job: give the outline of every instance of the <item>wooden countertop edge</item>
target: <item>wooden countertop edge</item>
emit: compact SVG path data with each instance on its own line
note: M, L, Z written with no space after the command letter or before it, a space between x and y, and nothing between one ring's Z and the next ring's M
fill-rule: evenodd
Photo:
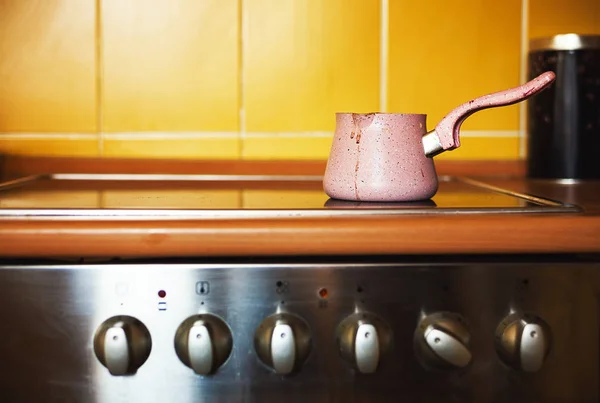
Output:
M42 256L79 257L84 256L105 257L232 256L289 255L430 254L535 253L583 253L600 251L600 216L586 216L572 215L468 216L463 215L439 217L427 216L393 217L277 219L265 220L150 221L137 221L134 225L127 221L99 221L95 222L59 221L0 221L0 257L33 257Z

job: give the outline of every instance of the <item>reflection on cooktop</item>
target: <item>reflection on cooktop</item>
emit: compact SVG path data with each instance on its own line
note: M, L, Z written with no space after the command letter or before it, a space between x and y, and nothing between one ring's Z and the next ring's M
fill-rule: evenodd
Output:
M488 211L501 210L566 209L561 203L514 193L465 178L441 177L438 192L432 199L423 201L398 203L351 202L331 199L322 191L322 183L319 179L298 177L287 180L281 177L274 178L262 177L249 179L244 177L220 178L198 175L188 177L163 175L157 176L146 175L137 180L135 175L127 175L126 179L99 175L59 175L36 178L11 186L0 187L0 210L4 211L28 209L80 209L107 210L209 210L258 210L263 211L274 210L347 211L404 211L471 210L476 209Z
M431 199L421 201L401 202L371 202L349 201L339 200L330 198L326 201L325 206L326 208L351 209L404 209L413 208L411 209L420 208L434 208L438 205Z

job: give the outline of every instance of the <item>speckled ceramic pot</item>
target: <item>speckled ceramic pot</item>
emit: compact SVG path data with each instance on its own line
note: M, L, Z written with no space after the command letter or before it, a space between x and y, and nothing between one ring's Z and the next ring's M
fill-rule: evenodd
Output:
M444 151L460 147L459 130L464 120L477 111L488 108L514 104L538 93L549 86L555 79L554 72L546 72L527 83L521 86L474 99L456 108L440 121L433 131L426 132L426 114L377 113L360 114L356 113L336 113L336 128L323 182L325 192L331 198L344 200L378 202L397 202L425 200L434 196L438 188L438 181L432 157Z

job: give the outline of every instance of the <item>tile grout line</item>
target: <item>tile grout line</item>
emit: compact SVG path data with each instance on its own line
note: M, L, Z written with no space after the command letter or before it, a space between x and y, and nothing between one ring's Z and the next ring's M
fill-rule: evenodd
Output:
M171 139L198 139L215 140L239 138L239 132L235 131L225 132L219 132L199 131L197 132L122 132L106 133L103 135L104 139L125 141L134 140L160 140L167 141ZM11 140L9 139L24 140L53 139L62 140L95 139L97 134L89 133L37 133L33 132L23 133L6 133L0 134L0 139ZM296 132L245 132L245 138L274 138L278 139L317 138L332 138L334 132L322 131L300 131ZM519 130L462 130L461 136L467 138L471 137L488 138L519 138Z
M95 49L96 77L95 84L96 88L96 123L98 153L101 158L104 153L104 140L103 127L102 123L103 119L102 112L103 114L103 62L103 40L102 17L102 0L96 0L95 5L95 27L96 45Z
M379 82L380 86L379 90L380 92L379 108L380 112L387 112L387 85L388 63L389 41L389 0L381 0L380 3L380 78Z
M243 160L244 150L244 139L246 135L245 94L244 88L245 80L245 42L244 38L247 38L247 26L246 15L244 7L245 3L244 0L238 0L238 92L238 117L239 123L238 148L239 158Z
M524 84L527 80L528 41L529 31L529 26L528 22L529 16L529 0L521 0L521 28L520 59L519 84ZM519 158L525 158L526 154L526 125L527 101L519 103Z

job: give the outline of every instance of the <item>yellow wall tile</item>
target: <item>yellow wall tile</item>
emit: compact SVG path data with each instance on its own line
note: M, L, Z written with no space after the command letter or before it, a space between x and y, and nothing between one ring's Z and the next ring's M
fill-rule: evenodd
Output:
M108 157L126 157L133 158L137 157L152 158L182 158L197 159L201 158L210 159L235 159L239 158L240 141L238 137L181 137L174 134L171 137L167 132L164 137L145 137L141 132L138 138L125 138L113 137L106 135L103 142L103 156Z
M0 133L95 133L98 129L96 99L101 96L103 155L110 157L290 159L327 159L332 137L305 133L333 131L337 111L371 112L379 110L380 0L127 0L50 0L0 1ZM454 107L474 97L519 84L521 0L498 2L471 0L417 2L406 0L393 0L389 2L388 112L427 112L429 129ZM531 38L569 32L600 35L600 0L529 0L528 34ZM70 156L97 156L99 151L96 136L0 135L0 153ZM471 131L458 150L441 154L437 159L518 159L519 137L474 137ZM463 129L481 131L517 131L520 108L516 105L477 113L466 121ZM96 76L96 5L100 5L100 40L102 75ZM247 136L235 137L242 94L244 101ZM164 132L160 135L118 135L114 132ZM244 22L243 60L239 58L242 17ZM97 78L104 82L96 94ZM238 77L243 66L243 89Z
M519 158L519 139L517 136L513 137L467 137L463 136L461 139L461 147L457 149L443 153L435 157L435 160L515 160Z
M104 70L102 127L106 132L135 131L229 131L238 129L238 0L102 0Z
M390 1L389 20L389 111L405 113L428 113L428 129L432 129L453 108L475 97L519 85L521 5L521 0L492 1L482 0L431 0L424 2L405 0ZM519 105L507 107L482 111L467 119L462 128L469 130L517 130L519 126Z
M245 0L243 11L247 35L244 39L244 89L246 128L248 132L301 131L333 130L335 123L334 113L342 111L359 112L371 112L379 109L379 1L367 0L331 0L323 1L271 0Z
M242 158L250 160L289 159L301 160L322 159L327 159L331 148L332 136L303 136L301 132L296 136L256 136L258 137L249 136L242 139Z
M95 0L41 0L11 1L0 1L0 132L96 132L95 85Z
M250 160L277 160L292 159L297 160L328 159L332 138L324 136L320 137L302 137L300 133L298 137L281 136L265 137L250 137L242 139L242 158ZM519 137L513 136L483 137L465 136L461 137L461 148L438 155L435 159L457 160L508 159L517 159L519 155Z
M579 0L575 1L553 0L529 0L529 38L535 38L549 36L559 34L572 33L592 35L596 35L600 34L600 0Z
M95 135L71 138L67 136L47 136L43 135L37 136L6 136L0 135L0 154L8 154L27 155L67 157L71 156L84 157L98 157L98 141Z

